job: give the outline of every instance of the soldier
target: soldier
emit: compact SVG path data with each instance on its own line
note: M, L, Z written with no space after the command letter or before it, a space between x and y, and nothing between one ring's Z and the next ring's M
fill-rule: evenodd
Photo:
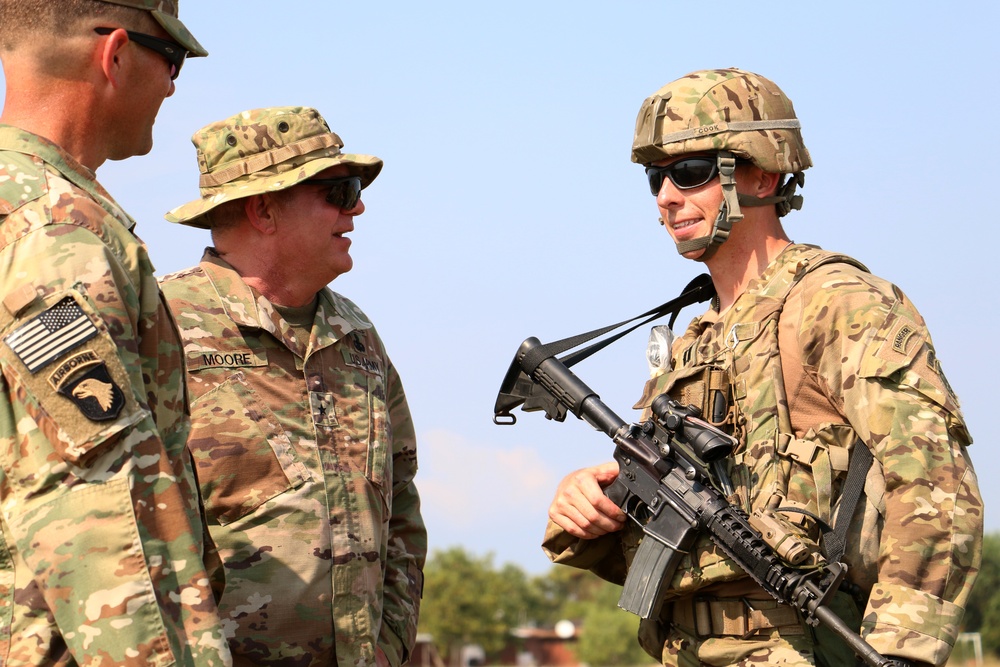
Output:
M845 559L857 594L839 593L831 606L876 649L900 665L944 665L952 649L981 559L983 505L966 448L971 442L955 396L946 381L926 327L916 309L897 287L872 275L854 259L790 241L779 219L802 203L795 191L811 163L790 101L774 83L751 72L729 69L694 72L662 88L642 103L631 158L644 166L665 228L684 257L707 265L718 295L706 313L695 318L662 362L650 354L652 374L637 405L647 417L652 399L663 393L700 409L708 419L736 436L740 445L729 464L733 502L747 511L779 507L788 529L818 543L821 527L848 525ZM659 618L640 624L640 643L666 665L850 665L855 661L844 643L824 629L808 626L793 608L779 605L705 538L680 562ZM572 473L561 482L552 505L544 547L554 561L589 568L607 579L622 582L642 532L600 491L618 475L613 462ZM839 504L853 449L864 447L875 456L864 480L864 495L852 512Z
M193 136L200 170L201 198L170 211L167 220L210 230L213 243L197 266L164 278L161 285L177 318L185 345L192 415L190 447L194 455L211 531L223 558L227 585L219 607L236 665L402 665L414 646L426 548L426 536L413 477L417 469L415 434L400 379L373 325L358 307L326 285L352 268L349 234L365 208L360 194L382 170L380 158L340 152L344 144L313 108L285 107L247 111L203 128Z
M162 101L174 92L174 80L186 56L208 55L178 19L177 3L171 0L0 0L0 53L6 76L6 99L0 123L0 315L0 508L0 663L7 665L223 665L231 663L203 560L205 534L190 454L184 450L188 429L181 340L156 284L146 247L133 235L134 222L96 180L94 171L105 162L147 153L152 146L152 124Z

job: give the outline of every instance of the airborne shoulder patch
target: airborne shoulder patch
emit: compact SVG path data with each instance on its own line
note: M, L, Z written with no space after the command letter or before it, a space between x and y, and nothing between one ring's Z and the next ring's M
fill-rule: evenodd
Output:
M68 399L91 421L103 421L116 419L125 403L124 394L111 377L103 360L92 350L84 350L62 361L48 376L48 383L56 392Z
M124 394L111 377L104 362L99 360L88 370L71 374L55 388L58 393L73 402L87 418L93 421L104 421L116 419L125 404Z

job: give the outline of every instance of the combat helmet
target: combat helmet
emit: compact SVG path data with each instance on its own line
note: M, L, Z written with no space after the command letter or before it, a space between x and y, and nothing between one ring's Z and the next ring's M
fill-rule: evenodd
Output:
M738 68L695 71L661 88L644 101L638 115L632 150L632 161L647 166L662 159L698 152L715 152L717 156L724 201L711 235L678 244L680 254L706 247L699 260L706 260L728 236L733 224L744 218L739 206L775 205L779 217L801 207L803 197L795 194L796 187L804 184L803 171L813 164L801 137L800 126L791 102L776 84L761 76ZM733 174L737 159L749 160L763 171L790 175L773 197L759 198L736 194Z

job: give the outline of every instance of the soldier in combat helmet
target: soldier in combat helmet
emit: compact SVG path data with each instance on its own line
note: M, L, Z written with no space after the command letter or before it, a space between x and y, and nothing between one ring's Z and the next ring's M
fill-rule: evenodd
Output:
M878 651L900 665L944 665L954 645L981 558L983 505L966 447L972 443L955 395L945 378L923 319L899 288L875 276L850 257L790 241L780 219L802 203L803 171L812 165L791 102L772 81L744 70L696 71L665 86L643 102L637 122L631 160L644 166L664 226L684 258L705 263L717 293L709 309L669 346L670 354L649 354L652 374L637 405L647 418L652 400L663 393L700 409L705 418L737 437L739 445L727 468L734 490L729 500L749 513L765 508L777 511L792 529L817 546L824 528L848 521L843 559L856 592L838 592L831 607ZM854 657L838 637L804 623L796 610L776 603L706 538L684 557L671 582L659 617L641 623L638 641L666 666L776 665L837 667L854 663ZM543 547L555 562L586 568L607 579L622 583L642 533L601 491L618 475L615 462L571 472L558 486ZM840 500L854 449L863 447L873 454L860 501L840 517Z

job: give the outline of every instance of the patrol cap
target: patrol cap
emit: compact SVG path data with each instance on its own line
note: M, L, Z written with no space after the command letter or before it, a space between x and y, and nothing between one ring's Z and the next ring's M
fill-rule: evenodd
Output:
M203 128L193 135L199 165L201 198L173 209L164 216L169 221L206 229L211 225L201 216L225 202L291 187L333 166L346 164L349 175L360 176L362 188L366 187L377 177L383 165L382 159L368 155L342 153L343 142L315 109L306 107L274 107L246 111Z
M208 55L208 53L178 18L178 6L179 0L99 0L108 3L149 11L166 32L179 44L188 50L190 57L198 56L203 57Z

